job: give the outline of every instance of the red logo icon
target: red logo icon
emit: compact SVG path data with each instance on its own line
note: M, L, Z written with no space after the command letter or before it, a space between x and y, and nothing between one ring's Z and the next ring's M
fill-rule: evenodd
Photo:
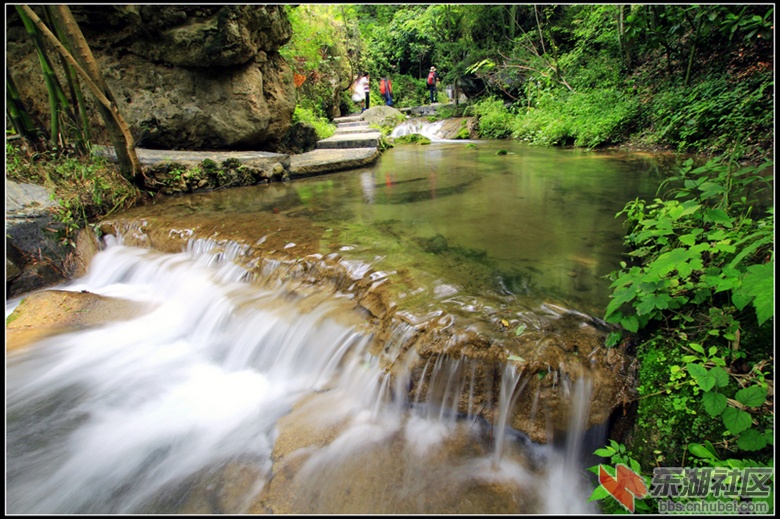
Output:
M616 465L616 477L611 476L604 468L603 465L599 465L599 483L627 510L632 513L635 511L634 503L634 498L640 499L646 496L648 492L644 481L642 477L623 464Z

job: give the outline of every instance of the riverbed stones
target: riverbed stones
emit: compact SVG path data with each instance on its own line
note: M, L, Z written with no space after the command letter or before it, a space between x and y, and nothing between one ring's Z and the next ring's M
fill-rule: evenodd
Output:
M425 513L448 514L537 513L539 502L532 485L480 477L479 469L464 461L490 454L487 442L478 441L465 423L457 432L438 444L429 446L416 445L408 440L402 424L373 425L364 413L337 412L349 398L335 390L316 393L301 400L292 411L277 422L278 434L273 454L272 477L251 506L250 513L279 514L414 514ZM509 451L506 455L523 464L521 453Z

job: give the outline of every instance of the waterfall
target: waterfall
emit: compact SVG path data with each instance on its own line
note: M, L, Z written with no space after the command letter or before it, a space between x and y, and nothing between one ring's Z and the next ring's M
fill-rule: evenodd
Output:
M375 337L356 324L351 297L271 275L281 265L266 263L259 280L237 261L246 250L234 244L192 239L184 252L168 254L127 246L107 235L105 248L95 256L87 275L61 288L142 302L146 311L130 319L48 337L25 349L7 353L7 512L17 514L261 513L313 513L523 513L553 510L559 499L554 489L578 476L574 450L560 457L552 447L517 442L507 432L508 410L523 388L523 374L510 367L504 372L492 444L485 440L474 401L475 366L465 359L431 357L416 380L406 369L420 358L403 350L416 326L402 322L379 349L383 356L372 354ZM588 388L578 383L572 390L575 411L570 436L576 442L587 416ZM566 512L586 512L588 490L573 486ZM397 364L393 379L382 367Z
M419 134L433 141L443 141L438 132L440 131L445 122L444 120L437 121L432 123L419 119L412 119L404 122L395 127L391 133L390 138L396 138L413 134Z

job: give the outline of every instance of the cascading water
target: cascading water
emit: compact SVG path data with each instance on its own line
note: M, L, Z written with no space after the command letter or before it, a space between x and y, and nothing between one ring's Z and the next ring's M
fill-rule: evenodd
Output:
M390 135L391 138L396 138L408 135L419 134L433 141L445 141L439 133L445 122L444 120L437 121L432 123L418 119L413 119L404 122L396 126Z
M349 295L266 275L276 267L267 265L260 280L233 260L244 252L240 246L193 239L185 252L170 255L127 246L108 235L106 248L95 256L87 276L61 288L129 299L146 305L146 311L127 320L50 337L7 355L7 512L29 514L146 513L592 513L576 453L524 441L508 428L508 408L524 387L523 373L509 366L502 376L499 404L494 422L486 424L472 398L476 368L465 359L430 358L424 367L425 384L403 368L415 359L401 351L415 327L402 322L381 347L382 358L372 354L373 335L362 327ZM587 385L579 383L567 388L572 405L571 441L579 441L589 402ZM457 400L462 393L470 395L467 413L459 412ZM381 365L396 362L396 374L391 378ZM567 501L560 498L560 488L566 488Z

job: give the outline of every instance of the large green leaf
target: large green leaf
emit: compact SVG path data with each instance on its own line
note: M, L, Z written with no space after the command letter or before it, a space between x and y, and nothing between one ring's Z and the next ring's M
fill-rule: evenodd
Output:
M650 293L643 298L640 304L636 306L637 313L640 315L651 314L655 309L662 310L667 309L672 299L668 294L662 293L659 294L655 293Z
M755 451L766 447L767 443L766 437L755 429L751 428L743 432L739 437L737 441L738 446L743 450L748 451Z
M714 453L707 449L704 445L696 443L692 443L688 445L688 450L694 455L700 458L709 459L717 459Z
M725 409L727 405L727 399L725 395L714 391L708 391L702 395L702 402L706 411L709 415L714 417L720 415Z
M708 391L714 387L715 383L715 377L710 374L706 367L700 364L689 363L687 366L688 371L697 383L704 391Z
M727 407L723 412L722 416L724 425L732 434L737 435L748 429L752 424L752 419L749 413L732 407Z
M711 368L710 373L715 379L716 385L718 387L725 387L727 384L728 386L729 378L728 372L719 366L714 366L716 367Z
M687 262L691 256L687 250L680 248L676 248L661 254L650 266L648 270L656 271L660 275L662 276L676 270L680 264L688 263Z
M759 407L765 403L767 395L767 390L760 386L755 385L739 390L735 395L735 399L744 405L750 407Z
M734 292L732 298L735 305L740 307L739 303L752 300L752 303L755 309L759 325L773 317L774 311L774 295L773 291L774 279L773 263L766 263L758 265L752 265L747 268L747 272L742 279L742 284L741 288Z

